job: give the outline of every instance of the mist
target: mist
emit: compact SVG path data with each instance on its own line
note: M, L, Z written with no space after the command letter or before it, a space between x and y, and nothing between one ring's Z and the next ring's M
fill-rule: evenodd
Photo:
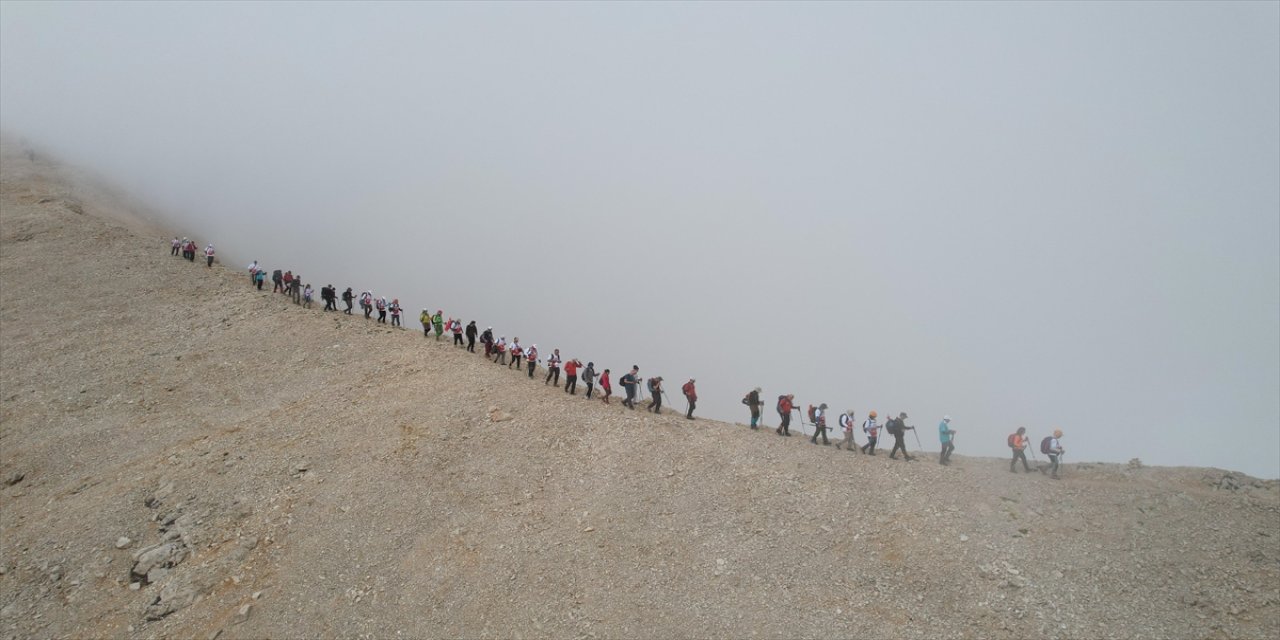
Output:
M958 454L1006 456L1005 435L1024 425L1035 439L1061 427L1070 460L1224 467L1274 479L1280 471L1280 3L598 3L199 3L6 3L0 4L0 128L61 159L90 168L167 213L174 233L215 245L224 263L241 270L250 260L299 273L309 282L400 298L412 331L419 310L429 308L614 371L663 376L679 410L679 384L697 378L700 416L746 422L743 394L762 386L768 427L778 424L771 400L783 393L857 414L907 412L929 452L939 450L935 427L944 414L952 416Z

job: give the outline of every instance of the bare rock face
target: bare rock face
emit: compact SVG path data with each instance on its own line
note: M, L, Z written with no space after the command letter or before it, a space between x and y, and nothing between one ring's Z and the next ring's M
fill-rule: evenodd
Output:
M176 566L188 557L189 551L181 541L171 541L156 544L139 550L134 556L135 562L130 571L132 578L144 584L154 582L161 576L157 572L166 570Z

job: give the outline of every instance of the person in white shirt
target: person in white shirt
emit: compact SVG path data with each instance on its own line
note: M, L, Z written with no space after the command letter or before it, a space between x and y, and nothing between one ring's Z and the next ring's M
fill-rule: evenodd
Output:
M839 424L843 431L845 436L844 440L836 444L837 449L844 449L850 452L854 452L858 450L854 437L854 431L855 423L853 410L849 409L844 413L839 416Z
M877 413L870 410L868 419L863 423L863 429L868 438L868 442L859 449L865 454L875 455L875 448L877 443L880 426L876 423Z
M1049 456L1050 465L1042 465L1038 468L1042 474L1049 472L1052 479L1060 479L1058 473L1060 457L1065 453L1065 449L1061 446L1060 439L1063 434L1062 429L1055 429L1045 452Z

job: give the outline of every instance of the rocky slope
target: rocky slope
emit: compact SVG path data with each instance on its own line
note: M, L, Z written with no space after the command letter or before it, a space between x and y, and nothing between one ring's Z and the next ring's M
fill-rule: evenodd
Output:
M951 468L846 453L729 424L629 411L572 396L411 330L395 330L352 316L299 309L280 296L251 289L239 266L207 268L168 256L168 231L130 217L131 203L5 145L0 172L0 635L6 637L606 637L1275 638L1280 631L1280 486L1223 470L1067 464L1064 481L1008 472L1005 460L957 457Z

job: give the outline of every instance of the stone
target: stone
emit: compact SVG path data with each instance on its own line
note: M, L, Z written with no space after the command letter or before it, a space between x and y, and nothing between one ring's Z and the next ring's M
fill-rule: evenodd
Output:
M965 535L966 534L961 534L959 537L960 542L966 542L969 540L969 536Z
M136 591L140 590L142 585L141 582L131 582L129 586L129 590Z
M239 608L235 619L235 623L238 624L247 620L250 614L252 604L246 603Z
M0 618L6 618L13 617L18 612L18 604L16 601L7 605L0 609Z
M21 481L25 478L25 474L18 472L13 472L4 480L5 486L11 486L16 484Z
M138 551L135 555L136 562L131 570L131 575L136 579L145 579L150 583L149 575L154 569L161 568L166 569L175 566L184 560L189 554L189 550L181 542L173 541L158 544Z
M122 536L117 539L115 545L117 549L123 549L131 545L132 541L129 537Z

